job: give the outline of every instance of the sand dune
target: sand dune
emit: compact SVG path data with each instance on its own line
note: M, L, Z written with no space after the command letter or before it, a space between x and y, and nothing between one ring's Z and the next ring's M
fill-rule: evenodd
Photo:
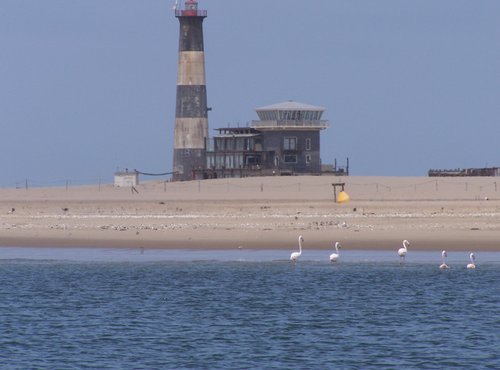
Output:
M21 246L187 248L199 249L208 248L294 248L299 234L305 237L304 248L332 249L334 241L341 241L345 249L398 249L403 239L411 240L410 250L500 250L500 196L496 178L356 177L301 176L211 180L173 183L167 182L145 182L137 187L137 193L128 188L115 188L111 185L59 188L0 189L0 246ZM334 203L333 182L343 182L352 201L342 204Z

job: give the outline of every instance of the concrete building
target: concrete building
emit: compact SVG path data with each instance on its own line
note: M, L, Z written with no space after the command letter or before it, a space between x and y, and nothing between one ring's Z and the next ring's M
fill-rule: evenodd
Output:
M428 171L428 177L467 177L486 176L495 177L500 176L500 167L490 167L488 168L468 168L460 169L462 168L454 169L432 169Z
M320 131L329 127L329 122L322 119L324 108L291 101L281 103L256 109L259 120L252 121L249 127L237 128L226 127L217 129L218 133L214 137L207 140L206 154L207 158L206 170L195 171L194 178L243 177L252 176L275 175L321 174L320 141Z
M114 175L114 186L117 187L134 187L138 185L139 183L139 173L135 171L131 172L126 171L124 172L115 172Z

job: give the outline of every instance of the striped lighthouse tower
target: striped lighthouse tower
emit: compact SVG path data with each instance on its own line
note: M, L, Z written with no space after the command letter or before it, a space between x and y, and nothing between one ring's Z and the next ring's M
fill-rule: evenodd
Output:
M178 71L176 99L176 114L174 138L174 159L173 168L175 172L173 177L173 181L191 180L195 178L194 171L206 169L206 159L205 142L208 137L208 115L204 56L203 21L207 14L206 10L199 10L197 0L186 0L184 9L175 9L175 15L180 23Z

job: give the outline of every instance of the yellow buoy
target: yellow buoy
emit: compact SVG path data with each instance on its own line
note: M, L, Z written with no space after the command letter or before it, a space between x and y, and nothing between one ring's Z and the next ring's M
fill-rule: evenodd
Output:
M348 202L350 199L349 195L344 191L341 191L338 195L336 201L337 203L341 203Z

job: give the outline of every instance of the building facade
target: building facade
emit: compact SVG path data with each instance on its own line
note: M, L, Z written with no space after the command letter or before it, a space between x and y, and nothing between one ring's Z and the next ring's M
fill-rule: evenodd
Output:
M246 177L251 176L280 175L315 174L321 174L320 141L320 131L329 127L329 122L321 118L325 108L289 101L256 109L259 120L252 121L249 127L239 128L217 128L218 134L207 140L206 150L207 164L206 169L202 171L195 171L194 178Z
M123 172L115 172L114 177L114 186L117 187L133 187L138 185L139 183L139 173L135 171L131 172L127 171Z

